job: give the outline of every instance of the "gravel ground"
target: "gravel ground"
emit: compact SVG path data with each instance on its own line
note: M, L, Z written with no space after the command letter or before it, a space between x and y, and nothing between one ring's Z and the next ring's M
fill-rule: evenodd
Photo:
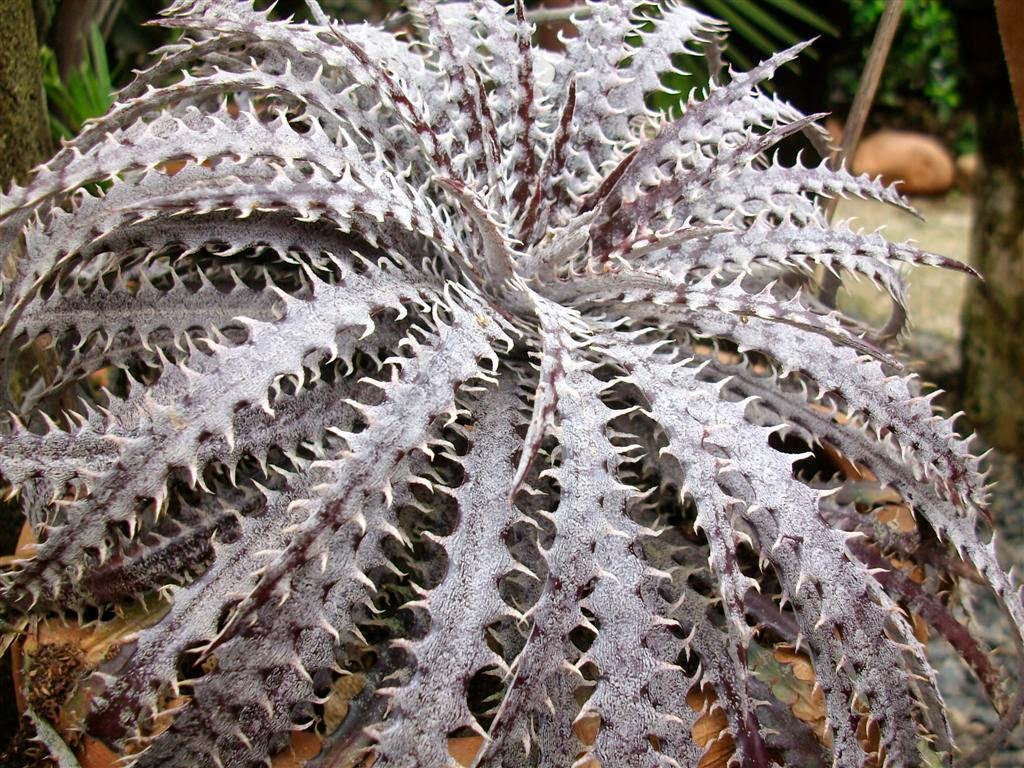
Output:
M968 752L979 740L991 735L998 724L998 718L975 681L957 655L944 641L934 640L929 645L929 654L939 674L940 687L949 709L951 725L962 749ZM1007 568L1014 567L1017 574L1024 574L1024 462L1000 453L991 453L990 460L993 480L997 483L992 496L992 512L998 532L997 549L1000 561ZM964 587L972 616L969 625L978 636L985 638L995 650L995 666L1012 677L1015 667L1015 653L1009 623L990 592L970 584ZM980 765L995 768L1021 768L1024 764L1024 724L1019 724L1005 746ZM1011 696L1016 687L1007 690Z

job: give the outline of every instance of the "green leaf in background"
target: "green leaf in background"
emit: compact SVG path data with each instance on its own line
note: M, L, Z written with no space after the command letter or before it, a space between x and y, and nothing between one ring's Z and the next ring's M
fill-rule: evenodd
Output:
M791 19L809 27L816 32L838 37L839 32L832 24L798 0L689 0L688 4L726 22L741 41L741 46L730 46L726 52L726 57L741 68L750 68L756 59L762 58L781 48L790 46L806 38L807 34L793 29L787 19ZM805 55L813 59L818 55L812 50L808 50ZM798 64L789 65L799 72Z
M70 72L65 81L61 79L56 58L52 50L44 46L40 49L43 74L43 82L49 106L51 132L55 139L69 139L80 131L85 121L106 114L113 101L113 76L108 62L104 40L98 26L94 23L89 30L89 42L84 59L80 66Z
M963 72L956 29L953 0L905 0L900 22L886 68L880 81L876 101L877 106L897 115L913 114L913 121L930 132L945 132L948 140L965 149L973 145L969 116L961 110L961 84ZM863 63L885 6L884 0L844 0L849 12L849 26L843 31L844 47L830 67L828 76L832 90L852 101Z
M833 37L839 37L839 30L824 18L796 0L763 0L764 2L820 31Z
M824 18L809 9L799 0L685 0L686 5L726 22L735 34L733 39L739 41L739 45L731 44L725 50L725 58L739 69L750 69L759 60L779 49L791 46L809 37L808 26L816 33L838 36L838 30ZM703 57L678 55L673 59L677 69L687 74L671 73L662 77L663 91L650 97L649 105L667 114L680 109L691 91L707 86L709 74ZM644 13L658 14L658 6L644 7ZM816 52L809 48L803 55L813 59L817 58ZM786 65L799 72L799 63L791 62ZM804 25L804 29L794 29L791 20Z

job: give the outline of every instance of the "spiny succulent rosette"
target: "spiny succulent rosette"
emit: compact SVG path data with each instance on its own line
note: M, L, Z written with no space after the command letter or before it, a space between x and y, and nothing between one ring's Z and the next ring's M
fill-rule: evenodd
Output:
M782 165L772 154L782 140L822 142L814 122L762 88L800 45L742 73L719 71L722 27L680 4L591 3L559 54L537 49L522 2L420 3L390 29L333 23L313 4L310 24L278 20L242 1L177 2L159 22L184 34L26 184L1 197L5 424L0 469L39 542L3 575L0 596L8 628L55 615L102 622L142 597L165 607L79 685L89 707L81 726L141 767L266 765L303 728L320 735L320 754L307 765L450 766L449 738L480 734L479 766L696 766L715 747L740 766L950 765L958 755L925 639L953 646L1010 729L1021 709L953 586L964 576L994 591L1017 638L1024 633L1021 593L996 561L978 460L884 346L903 322L902 264L971 270L950 259L827 222L823 200L853 194L907 207L894 190L826 165ZM891 296L894 319L878 334L833 310L817 288L818 273L864 275ZM683 57L706 55L713 83L670 116L646 106ZM329 704L348 680L347 715L328 717ZM814 671L801 682L780 659L804 660Z

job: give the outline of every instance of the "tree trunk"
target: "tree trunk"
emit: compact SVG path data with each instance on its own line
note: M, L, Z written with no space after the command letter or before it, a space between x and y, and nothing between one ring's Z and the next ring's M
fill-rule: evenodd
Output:
M31 0L0 0L0 111L0 189L6 189L12 180L23 180L30 169L46 158L50 150L49 134L33 12Z
M1024 130L1024 5L1018 0L996 0L997 17L1003 48L1009 71L1010 80L1017 108L1018 120L1023 132Z
M975 282L968 291L963 317L964 402L968 417L987 443L1005 451L1024 457L1024 156L1021 133L999 37L993 6L982 3L959 16L960 46L972 68L968 91L979 99L974 106L977 118L980 162L972 240L974 263L984 277L984 282Z
M31 0L0 0L0 125L0 190L8 189L12 181L24 182L29 171L48 156L51 148L33 10ZM9 514L4 503L0 502L0 555L13 551L21 516ZM0 253L0 265L4 265L13 254Z
M50 43L56 55L60 77L66 81L70 74L81 65L87 48L89 31L91 24L100 22L109 10L110 2L98 0L60 0L55 20L53 36Z
M6 190L14 180L24 182L31 168L48 157L50 150L49 133L33 10L31 0L0 0L0 190ZM4 751L7 741L17 730L18 718L11 693L10 654L1 654L0 659L0 741L0 752ZM13 551L21 521L20 511L0 499L0 555ZM0 253L0 265L9 255Z

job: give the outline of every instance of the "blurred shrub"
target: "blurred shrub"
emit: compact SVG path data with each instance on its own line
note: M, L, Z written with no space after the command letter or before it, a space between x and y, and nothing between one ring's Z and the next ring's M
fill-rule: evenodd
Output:
M65 80L60 77L56 56L50 48L42 45L41 52L43 83L47 98L51 133L55 140L69 139L76 135L87 120L105 114L113 103L114 79L107 59L105 43L98 26L94 23L89 30L88 45L84 59L79 67L72 69Z
M830 21L812 9L813 4L804 0L688 0L685 4L725 21L733 32L731 45L725 55L742 69L750 69L757 60L771 55L780 49L791 46L815 34L825 34L836 36L840 33ZM811 48L806 55L813 58L815 53Z
M911 101L924 97L941 124L948 125L961 105L961 73L954 16L948 0L906 0L902 19L875 101L880 107L903 108ZM885 6L885 0L843 0L850 12L850 23L844 37L850 42L831 71L833 85L849 102L855 93L861 71L877 25Z

